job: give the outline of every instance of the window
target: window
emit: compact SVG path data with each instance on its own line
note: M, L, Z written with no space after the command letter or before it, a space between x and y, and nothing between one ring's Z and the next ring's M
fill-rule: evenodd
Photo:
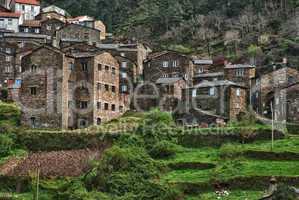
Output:
M245 72L246 71L242 68L238 69L236 71L236 76L240 77L244 76Z
M24 42L19 42L18 45L19 48L23 48L24 46Z
M68 107L71 108L73 103L72 101L68 101Z
M100 64L98 64L98 71L101 71L102 69L102 65Z
M34 12L34 8L35 7L31 6L31 12Z
M11 71L12 67L10 66L6 66L4 72L7 73L11 73Z
M29 29L28 28L24 28L24 32L27 33L29 32Z
M116 70L113 66L112 68L112 74L115 75L116 74Z
M105 91L109 91L109 85L105 84Z
M51 31L52 27L51 25L47 25L46 28L48 31Z
M127 92L128 88L127 89L127 85L122 85L121 88L122 88L122 92Z
M8 25L12 25L13 23L12 19L8 19Z
M81 63L82 67L82 71L87 72L88 70L87 63Z
M111 89L114 94L116 91L116 87L114 86L113 85Z
M6 48L6 53L9 54L11 53L11 49L10 48Z
M108 71L109 71L109 66L105 66L105 70Z
M163 61L163 67L166 68L167 68L169 63L167 62L169 61Z
M127 62L122 62L121 65L122 68L127 68Z
M127 78L127 73L125 72L122 73L122 78Z
M102 122L101 118L97 118L97 125L101 125L101 120Z
M33 64L31 67L31 72L36 72L37 70L37 66Z
M97 83L97 90L101 90L101 83Z
M97 102L97 109L100 110L101 108L101 102Z
M163 74L162 77L164 78L168 78L168 74Z
M25 11L25 5L22 5L22 10Z
M123 52L119 54L123 57L125 57L125 53L124 54Z
M69 63L69 70L73 71L74 69L74 64L73 63Z
M32 128L35 128L36 126L36 118L35 117L31 117L30 119Z
M35 33L40 33L40 31L37 27L35 30Z
M105 110L109 110L109 104L107 103L105 103L104 108Z
M37 93L37 88L35 87L31 87L30 90L30 94L32 95L36 95Z
M79 104L79 108L82 109L87 109L88 107L88 102L86 101L80 101Z
M205 68L201 67L198 69L198 73L203 73L204 71L204 69Z
M173 67L177 67L178 65L178 61L174 60L176 61L173 61Z
M115 104L112 104L111 106L111 110L114 111L116 110L116 108Z
M85 40L89 40L89 33L84 33L84 38Z
M197 91L198 90L194 89L192 91L192 97L196 97L197 95Z
M214 96L215 94L215 88L213 87L209 89L209 94L210 96Z
M239 87L236 91L236 96L239 96L237 97L241 96L241 91Z
M123 106L119 106L119 111L122 112L123 112L124 108Z
M6 62L11 62L11 56L6 56Z

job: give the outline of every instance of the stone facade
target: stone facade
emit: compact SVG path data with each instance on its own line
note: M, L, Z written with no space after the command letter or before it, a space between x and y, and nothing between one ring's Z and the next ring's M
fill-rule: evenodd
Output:
M295 83L298 79L299 81L299 72L295 69L286 67L282 67L284 68L274 69L264 74L258 74L258 76L252 82L253 86L251 91L252 97L251 99L253 107L258 113L266 115L270 113L270 105L271 101L273 101L275 91L280 90L280 88L286 87L290 84Z
M16 75L15 70L13 63L14 57L10 54L4 52L0 52L0 88L4 87L8 87L9 84L14 80Z
M66 24L62 21L55 18L53 18L49 19L41 20L41 34L47 35L52 37L52 39L55 35L57 30L58 30Z
M173 78L178 77L183 78L188 81L186 82L191 85L192 85L192 81L194 73L194 65L191 59L187 56L177 53L178 52L166 51L168 52L163 52L155 53L150 55L148 60L145 62L144 73L144 77L145 81L153 82L154 83L160 78Z
M255 78L256 74L256 70L255 66L239 64L233 65L229 64L225 66L224 71L224 76L225 80L229 80L246 87L249 88L251 87L251 79Z
M208 82L210 81L205 81L195 86L187 89L182 93L184 94L183 101L185 104L185 109L187 109L187 113L191 111L202 113L198 116L202 116L204 112L207 116L221 117L228 120L235 120L240 113L246 112L247 108L247 95L246 88L232 82L228 81L216 81ZM203 122L202 120L197 122Z
M96 44L101 43L101 40L100 31L96 29L80 25L74 24L69 24L56 31L56 38L58 43L61 48L68 46L74 43L81 42L87 42L87 43L92 45Z
M80 52L69 54L64 53L58 49L46 45L35 50L31 53L23 57L22 62L22 83L19 95L20 102L22 103L22 124L35 127L44 127L81 128L102 123L120 116L127 109L124 105L119 94L119 66L117 60L108 53L102 52Z

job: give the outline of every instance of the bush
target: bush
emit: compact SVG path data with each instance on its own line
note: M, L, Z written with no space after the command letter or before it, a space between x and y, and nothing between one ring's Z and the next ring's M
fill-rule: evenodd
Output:
M278 185L277 191L273 193L275 194L273 195L272 199L275 200L293 200L297 199L297 196L293 189L292 189L286 185Z
M6 100L8 99L8 90L5 88L4 88L0 90L0 99L5 101Z
M223 158L227 159L231 159L241 156L243 154L242 147L240 145L232 144L229 143L227 144L222 145L219 152L220 152L220 157Z
M11 150L12 150L12 148L14 144L14 143L13 139L9 136L5 134L0 134L0 157L5 157L9 155Z
M167 158L175 155L176 153L176 145L168 141L162 141L160 142L159 142L155 145L152 148L149 153L150 154L152 158L159 159Z

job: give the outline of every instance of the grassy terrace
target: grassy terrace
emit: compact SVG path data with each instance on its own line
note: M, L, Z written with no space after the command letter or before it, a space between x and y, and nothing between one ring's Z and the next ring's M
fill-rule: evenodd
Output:
M257 142L250 144L225 144L220 148L205 148L194 148L190 149L186 148L178 148L176 155L175 157L162 161L166 163L207 163L216 164L216 167L209 169L204 169L188 168L177 170L172 170L161 178L163 182L174 183L182 185L187 184L212 185L213 182L221 182L232 183L234 179L253 180L257 178L268 180L268 177L274 176L288 178L299 178L299 164L298 160L265 160L257 156L256 158L248 157L243 152L251 151L271 153L271 142L265 141L263 142ZM242 199L246 199L254 200L262 197L266 188L253 186L252 190L248 190L232 189L227 197L221 197L221 199L228 199L233 200ZM275 141L273 153L286 153L290 152L295 154L299 154L299 138L295 137ZM217 199L217 196L214 191L207 191L198 196L190 196L186 197L186 200L208 200ZM199 192L202 189L198 188Z

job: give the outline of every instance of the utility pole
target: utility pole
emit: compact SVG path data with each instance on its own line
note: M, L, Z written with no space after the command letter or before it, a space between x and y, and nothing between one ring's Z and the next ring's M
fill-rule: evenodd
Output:
M37 176L36 189L36 200L40 199L39 198L39 184L40 174L40 170L38 167L37 172Z
M272 135L271 139L272 137L271 142L271 151L273 151L274 147L274 112L273 105L273 101L271 102L271 106L272 120Z

